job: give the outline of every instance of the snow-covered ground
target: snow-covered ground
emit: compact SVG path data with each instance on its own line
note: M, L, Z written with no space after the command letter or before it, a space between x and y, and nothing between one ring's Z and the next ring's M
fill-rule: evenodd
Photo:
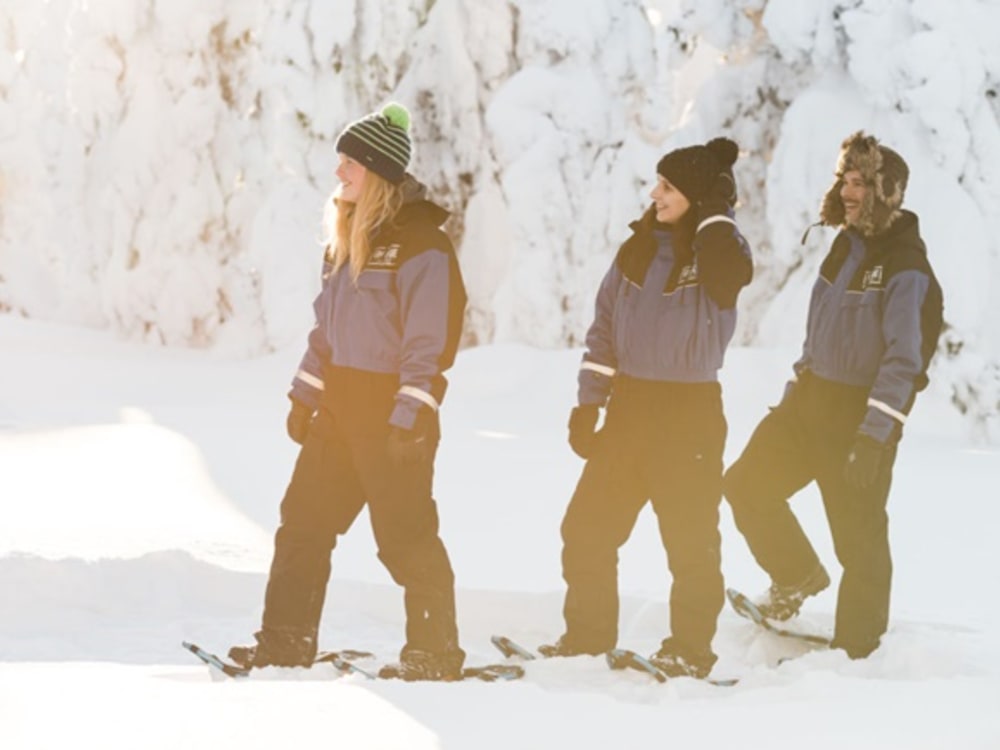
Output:
M1000 552L994 540L999 521L1000 450L967 445L959 418L934 386L918 402L901 449L890 508L896 569L890 630L881 649L865 662L851 662L838 653L809 653L778 666L778 660L802 650L761 633L726 609L719 620L716 675L742 678L732 689L682 679L661 686L636 673L610 673L598 657L529 663L525 679L515 683L408 684L335 677L331 671L266 670L243 682L217 681L178 644L186 638L218 651L249 638L258 621L278 503L296 454L284 434L285 390L300 353L295 346L266 358L238 362L210 353L122 344L107 333L0 317L0 748L14 750L49 748L553 748L557 747L1000 748L1000 602ZM581 465L564 444L565 418L574 396L578 352L499 345L462 351L452 372L436 484L444 537L457 574L460 632L471 663L497 659L488 635L501 631L531 646L561 633L558 525ZM370 530L362 517L337 551L321 638L322 646L365 648L392 659L402 640L401 595L375 558ZM668 573L648 510L621 555L622 645L650 652L666 632ZM723 373L732 460L782 384L795 351L735 349ZM728 584L756 593L767 584L723 511L724 568ZM795 503L831 572L838 570L816 493L809 489ZM802 618L811 628L830 629L834 607L832 589L809 603Z

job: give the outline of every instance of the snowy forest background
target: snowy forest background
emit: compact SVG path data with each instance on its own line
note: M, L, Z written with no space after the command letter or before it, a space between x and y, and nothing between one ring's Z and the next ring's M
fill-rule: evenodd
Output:
M799 242L832 178L839 144L852 131L865 128L902 153L912 169L906 204L917 211L945 296L947 329L931 380L967 416L970 433L980 439L1000 438L1000 298L991 287L1000 276L1000 45L1000 2L993 0L282 0L5 0L0 6L0 313L113 330L123 337L181 347L208 347L227 357L258 356L304 339L320 275L322 204L334 187L335 138L347 123L395 99L413 110L414 172L448 208L470 295L466 344L517 342L548 349L579 346L591 315L595 290L630 222L647 203L656 161L664 151L724 134L740 142L738 221L755 249L757 278L743 297L738 344L797 346L802 339L808 293L831 233L818 229Z

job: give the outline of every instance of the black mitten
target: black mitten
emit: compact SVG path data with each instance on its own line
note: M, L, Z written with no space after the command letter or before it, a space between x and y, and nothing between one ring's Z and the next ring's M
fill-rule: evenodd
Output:
M860 432L856 437L848 456L844 469L844 475L848 484L855 489L860 490L866 489L873 484L879 472L885 452L884 446L873 438Z
M420 429L415 425L414 429L405 429L394 425L390 429L387 445L388 455L393 464L399 467L415 466L429 459L432 447L426 429Z
M286 427L289 437L296 443L300 445L304 443L307 436L315 413L313 409L298 401L292 399L292 405L286 421Z
M739 151L738 145L728 138L720 137L711 140L705 145L715 157L721 169L704 196L700 199L695 207L697 223L700 225L704 220L713 216L728 216L730 210L735 206L737 199L737 190L732 167L738 157Z
M599 415L599 407L594 404L577 406L572 410L569 421L569 443L573 451L581 458L588 459L591 455L597 434L596 427Z
M391 424L387 441L387 451L390 462L399 468L413 467L425 463L429 464L433 462L440 435L438 416L437 412L427 407L420 407L417 412L412 428L408 429Z

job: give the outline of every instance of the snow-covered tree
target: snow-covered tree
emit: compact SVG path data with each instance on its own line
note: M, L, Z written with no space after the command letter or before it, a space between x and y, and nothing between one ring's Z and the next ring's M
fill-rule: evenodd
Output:
M994 321L1000 318L1000 300L990 286L1000 275L1000 157L1000 54L991 34L1000 18L1000 5L983 0L940 3L929 0L821 0L807 4L791 0L683 0L666 29L688 56L704 42L715 48L720 60L692 101L692 120L677 125L703 133L730 129L748 152L740 162L741 222L754 241L758 266L757 279L746 296L743 335L746 342L796 344L801 340L810 284L831 238L830 230L814 231L803 244L802 233L817 218L820 199L831 183L840 142L853 131L865 128L905 156L911 171L906 203L919 214L930 258L944 290L946 329L935 365L934 387L944 387L980 433L1000 434L1000 339Z
M808 290L831 234L821 229L799 242L831 180L839 143L852 131L865 128L905 155L912 170L906 203L917 211L945 293L947 329L933 379L982 432L1000 432L1000 335L994 325L1000 304L988 285L1000 272L1000 126L1000 52L989 36L1000 20L1000 6L989 0L647 0L104 0L9 0L0 7L0 312L111 328L123 335L177 345L212 346L229 353L255 354L302 339L318 283L322 206L334 186L335 140L346 124L395 98L413 110L414 172L452 212L451 223L470 293L466 343L517 341L538 346L577 345L589 323L595 290L628 226L647 203L657 158L669 149L725 134L740 142L738 218L756 251L757 278L742 299L739 342L796 345L801 341Z

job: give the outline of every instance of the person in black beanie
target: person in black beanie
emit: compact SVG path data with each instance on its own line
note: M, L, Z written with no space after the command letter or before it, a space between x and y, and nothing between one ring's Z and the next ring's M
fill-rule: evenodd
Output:
M717 138L706 144L677 149L659 160L651 207L631 226L632 234L620 248L597 293L595 318L588 331L578 386L578 405L569 419L569 445L586 463L562 523L565 634L539 650L549 656L602 653L616 647L619 611L617 580L618 550L628 538L642 508L652 501L673 580L670 596L670 634L650 659L668 675L706 678L717 659L711 646L723 600L719 529L723 449L727 430L718 376L735 324L737 295L753 276L750 249L732 219L736 193L732 170L739 149L732 140ZM600 410L607 407L602 429L597 430Z
M724 490L736 523L760 566L771 576L771 586L756 604L767 618L785 621L798 613L805 599L829 587L830 578L790 508L789 498L814 480L818 484L838 560L843 568L838 595L833 646L858 659L874 652L887 628L892 567L886 508L897 444L917 393L927 385L927 370L942 327L942 293L929 264L916 214L901 208L909 171L901 155L860 131L843 141L834 183L822 201L819 223L839 228L812 290L804 347L781 401L761 420L739 459L725 473Z
M302 446L281 505L262 618L255 645L230 648L229 656L246 667L310 666L317 652L318 628L331 569L331 552L366 505L381 561L404 591L406 638L398 665L386 665L385 674L409 680L448 680L460 677L465 655L458 642L452 567L439 533L438 511L432 492L434 464L440 433L438 413L447 385L444 373L455 360L467 297L454 249L442 226L449 212L427 199L427 189L406 171L410 159L409 112L399 104L392 104L348 126L337 140L339 184L327 205L327 266L321 291L314 303L316 321L290 391L291 406L286 423L288 436Z

